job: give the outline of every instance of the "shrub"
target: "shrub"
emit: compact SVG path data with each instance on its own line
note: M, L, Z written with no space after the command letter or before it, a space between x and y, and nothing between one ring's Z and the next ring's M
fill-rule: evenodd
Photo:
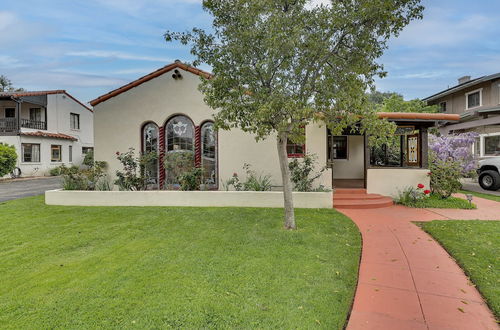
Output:
M182 176L188 173L194 173L195 166L194 159L194 153L187 151L174 151L166 154L163 161L165 169L167 173L167 186L172 187L177 184L181 184L181 176Z
M442 198L447 198L460 190L462 186L459 180L464 175L462 163L451 158L445 159L438 158L434 152L430 152L429 159L430 170L429 174L430 178L432 192L438 195Z
M201 168L194 168L194 166L191 170L183 173L179 176L179 179L181 190L188 191L190 191L199 190L202 181L203 171Z
M17 161L17 154L14 146L6 144L0 143L0 178L10 173L15 169Z
M293 159L289 164L289 168L291 172L291 179L294 185L294 189L301 192L309 192L314 191L313 186L314 181L319 178L325 169L326 168L322 168L319 172L315 172L315 166L317 157L315 155L305 154L301 162L297 159ZM321 189L321 187L317 189Z
M88 167L92 167L94 164L94 154L93 150L91 150L86 153L83 161L83 165L87 166Z
M250 165L245 163L243 167L246 173L246 181L242 182L240 180L237 173L234 173L232 178L225 182L224 186L228 191L231 186L237 191L270 191L272 186L271 181L271 176L269 175L258 174L253 170L251 170Z
M105 171L107 165L106 162L101 161L97 161L90 164L88 169L79 169L76 165L69 168L62 166L60 168L63 175L63 189L68 190L97 190L102 191L107 190L111 190Z
M113 182L119 186L119 190L130 190L134 191L141 190L145 190L147 186L147 179L144 174L144 167L149 165L152 161L157 159L157 154L153 152L148 153L135 157L135 148L131 148L125 153L116 152L117 159L119 160L123 167L123 171L116 171L117 179Z
M473 177L478 174L475 171L478 165L472 152L472 146L479 134L472 132L459 134L446 136L437 136L431 135L429 141L429 152L435 161L439 162L439 161L443 162L454 161L460 166L461 170L460 177Z
M67 169L65 165L63 163L62 165L55 167L49 170L49 174L52 176L59 176L65 173L66 169Z
M426 198L430 195L431 191L425 188L424 184L418 184L417 187L408 187L399 193L399 195L396 201L399 205L400 204L407 206L415 206L420 201Z

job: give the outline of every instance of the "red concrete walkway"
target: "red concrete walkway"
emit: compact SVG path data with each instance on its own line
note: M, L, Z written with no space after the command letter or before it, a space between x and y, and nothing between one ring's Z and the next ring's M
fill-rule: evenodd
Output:
M347 329L455 329L477 330L482 329L498 329L495 319L478 292L458 266L442 247L428 235L410 222L455 219L482 219L495 220L500 219L500 203L477 198L474 198L479 210L458 210L414 209L398 206L375 209L338 209L356 222L362 234L363 247L358 286L351 315Z

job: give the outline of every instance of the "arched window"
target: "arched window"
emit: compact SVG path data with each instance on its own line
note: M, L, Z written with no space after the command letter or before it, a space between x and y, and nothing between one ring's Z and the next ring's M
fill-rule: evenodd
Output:
M217 137L214 128L214 124L211 122L207 122L201 126L201 163L203 170L203 183L212 189L217 187L218 180L217 173Z
M142 152L144 155L154 153L154 157L149 162L145 164L143 169L147 180L148 187L155 189L159 188L158 187L159 179L159 163L158 159L159 147L159 133L157 125L153 123L149 123L143 126L143 131Z
M189 118L179 115L170 119L165 126L165 135L166 139L165 144L166 160L165 158L166 174L166 185L175 186L179 184L178 180L178 176L184 172L189 168L194 166L194 127L192 122Z

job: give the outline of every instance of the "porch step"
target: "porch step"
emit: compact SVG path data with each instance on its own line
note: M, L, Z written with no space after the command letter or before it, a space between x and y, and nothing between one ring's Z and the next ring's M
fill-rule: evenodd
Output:
M365 189L336 189L333 196L333 208L354 209L365 209L382 208L392 206L393 202L392 198L384 196L377 194L367 194Z

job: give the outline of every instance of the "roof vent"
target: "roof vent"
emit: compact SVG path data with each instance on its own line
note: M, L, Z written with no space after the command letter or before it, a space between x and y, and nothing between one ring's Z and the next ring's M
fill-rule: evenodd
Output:
M459 78L458 79L458 84L460 85L467 82L471 80L471 76L464 76Z

